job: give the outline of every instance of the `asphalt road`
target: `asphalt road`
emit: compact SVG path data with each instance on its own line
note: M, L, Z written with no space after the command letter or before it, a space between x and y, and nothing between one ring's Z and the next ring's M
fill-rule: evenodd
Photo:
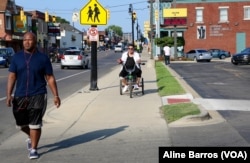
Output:
M217 111L225 120L223 123L214 124L205 126L199 126L175 128L170 128L170 132L172 133L173 142L176 142L175 146L181 145L192 146L231 146L244 145L248 146L250 143L250 114L248 105L250 97L249 95L250 89L249 85L250 81L249 73L250 65L240 65L236 66L228 62L217 60L215 60L209 63L205 62L195 63L197 62L176 63L172 62L170 67L179 74L181 79L185 80L200 97L202 105L209 109ZM246 142L240 142L238 138L229 136L236 132L239 137L244 139ZM185 134L185 137L181 136Z

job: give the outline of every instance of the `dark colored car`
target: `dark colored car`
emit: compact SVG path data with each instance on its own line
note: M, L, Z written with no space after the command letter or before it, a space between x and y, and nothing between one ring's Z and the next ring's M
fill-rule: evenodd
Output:
M230 57L231 57L231 56L230 52L225 50L219 49L210 49L207 51L211 52L211 53L214 59L215 58L224 59Z
M246 48L239 53L232 55L231 62L231 63L235 65L242 64L249 64L250 62L250 47L248 48Z
M13 57L15 53L14 49L10 47L5 47L7 48L0 48L0 65L2 65L7 68L8 68L11 63L12 57Z
M56 54L57 54L56 57L55 62L60 62L64 52L66 49L57 49Z

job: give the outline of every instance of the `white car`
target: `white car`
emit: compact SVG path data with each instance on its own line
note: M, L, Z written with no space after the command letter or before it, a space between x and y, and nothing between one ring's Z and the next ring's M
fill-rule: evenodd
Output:
M207 50L203 49L193 49L189 51L185 54L186 58L199 62L200 61L205 61L209 62L211 61L213 57L211 53Z
M123 52L123 49L121 45L115 45L114 50L115 54L117 52Z
M68 50L65 50L62 56L61 57L61 69L73 67L79 67L83 69L88 69L90 65L90 57L89 59L88 54L85 54L84 51L80 50L72 49Z

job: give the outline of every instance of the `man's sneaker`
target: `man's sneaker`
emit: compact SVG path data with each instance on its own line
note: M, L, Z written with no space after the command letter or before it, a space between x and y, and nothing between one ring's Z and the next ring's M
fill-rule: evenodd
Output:
M134 90L138 90L139 88L139 87L136 83L134 86Z
M125 85L123 88L122 92L125 93L128 89L128 85Z
M29 138L26 139L27 146L27 150L30 150L31 148L31 139Z
M29 153L29 157L28 155L29 159L35 159L39 158L39 156L36 150L35 149L31 149Z

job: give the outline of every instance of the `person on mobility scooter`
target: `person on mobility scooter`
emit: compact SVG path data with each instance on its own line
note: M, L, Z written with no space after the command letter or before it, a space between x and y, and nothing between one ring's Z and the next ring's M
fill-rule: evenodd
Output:
M142 73L141 66L140 68L141 60L140 54L134 51L134 46L133 44L129 44L128 47L128 51L123 53L120 59L118 59L118 63L121 64L123 64L122 68L119 74L119 76L121 79L124 86L122 91L123 93L127 91L128 89L128 85L127 81L125 77L129 74L128 70L136 69L132 72L133 77L135 74L136 78L136 83L134 86L134 90L139 89L139 85Z

